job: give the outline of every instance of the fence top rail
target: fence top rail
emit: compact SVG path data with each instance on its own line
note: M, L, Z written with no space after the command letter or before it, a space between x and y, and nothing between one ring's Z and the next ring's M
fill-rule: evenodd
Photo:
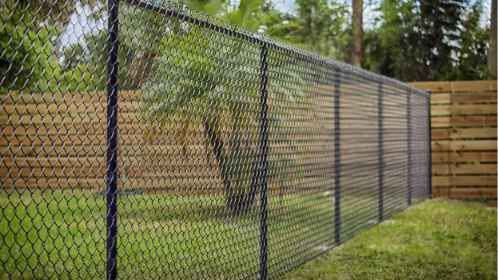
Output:
M219 22L201 13L192 11L175 3L158 4L153 0L124 0L129 4L144 9L153 11L167 17L171 17L224 34L244 40L250 43L257 44L276 50L290 54L297 55L300 59L333 68L337 71L357 75L364 79L399 88L405 90L409 93L419 94L425 96L429 96L428 92L417 88L392 78L377 74L349 64L325 58L313 53L287 45L269 38L261 34L253 33L228 24Z

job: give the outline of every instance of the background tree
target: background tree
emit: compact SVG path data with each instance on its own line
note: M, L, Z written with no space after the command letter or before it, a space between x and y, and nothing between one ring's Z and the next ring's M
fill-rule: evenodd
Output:
M482 6L479 1L471 6L466 0L454 1L445 0L431 1L408 0L404 1L384 0L381 4L378 28L369 32L366 37L366 56L365 67L379 73L406 81L421 80L475 79L482 78L482 62L486 59L487 51L485 31L478 23L482 12ZM480 69L475 72L471 69Z
M491 15L490 38L490 46L488 58L488 69L490 77L490 78L495 79L497 78L497 9L498 9L496 0L491 0L492 4L491 5Z
M153 72L142 85L144 116L155 124L159 123L178 122L195 126L202 126L205 140L217 163L224 188L226 208L234 217L248 212L253 205L261 182L258 165L260 141L259 120L260 74L253 71L259 68L259 57L260 47L256 45L248 45L245 41L235 38L227 39L223 34L210 31L194 25L182 24L178 29L172 28L160 38L156 47L158 54L154 59ZM303 94L301 76L288 71L283 75L279 76L279 80L268 84L270 94L279 96L279 100L290 102L298 102ZM238 7L227 11L224 17L232 24L255 30L260 28L253 20L262 7L262 2L255 0L241 0ZM272 73L279 73L279 69L291 63L296 67L302 62L286 60L284 55L270 51L268 60L272 61ZM270 111L268 116L271 121L271 130L284 125L289 112ZM291 158L281 158L269 157L271 169L279 168L279 164L291 162ZM242 88L234 87L234 83L226 83L227 80L234 81L244 80ZM296 87L290 88L284 84L291 81ZM170 23L175 27L175 19ZM256 65L247 64L255 61Z
M0 7L0 15L2 19L2 25L0 29L0 74L2 78L0 82L0 92L4 93L9 90L20 90L27 89L37 92L75 90L85 86L77 81L88 81L87 71L78 66L72 71L65 71L61 66L56 56L56 45L58 38L62 33L76 7L76 1L25 1L5 0ZM84 1L78 3L96 5L95 0Z
M483 11L483 7L481 2L477 2L468 8L463 18L460 37L456 40L459 48L456 57L456 61L451 71L446 79L455 80L480 79L487 79L487 59L486 55L488 51L489 31L481 27L480 22Z
M363 57L363 0L352 0L352 7L353 11L352 14L353 46L352 58L351 60L353 65L360 66L362 65Z
M283 14L275 10L270 10L271 15L262 23L268 26L267 35L319 54L323 56L344 60L348 58L348 45L351 37L348 22L349 14L347 6L337 1L317 0L306 1L304 0L298 0L295 2L296 8L296 14Z

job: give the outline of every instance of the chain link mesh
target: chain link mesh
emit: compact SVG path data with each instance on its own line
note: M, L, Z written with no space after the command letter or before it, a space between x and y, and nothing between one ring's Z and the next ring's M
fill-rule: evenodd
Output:
M187 10L183 6L141 1L23 1L5 0L0 8L2 18L0 60L1 134L0 197L1 279L34 278L114 279L118 274L121 279L254 279L278 278L299 265L328 251L361 231L430 196L430 136L428 95L396 81L340 63L327 60L220 23Z

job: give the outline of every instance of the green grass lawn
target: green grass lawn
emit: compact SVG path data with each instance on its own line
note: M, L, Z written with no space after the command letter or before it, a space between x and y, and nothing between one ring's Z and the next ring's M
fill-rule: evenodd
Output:
M159 194L120 195L118 199L118 272L121 279L145 278L150 279L169 277L173 279L213 279L256 278L259 267L259 245L260 221L259 204L243 217L229 218L225 211L223 195L179 196ZM0 191L0 279L12 278L35 279L57 278L68 279L105 279L105 263L106 257L105 196L89 191L48 191ZM268 267L270 276L277 277L312 257L323 253L334 246L334 217L332 193L326 190L284 196L272 195L268 206ZM377 223L377 196L373 192L370 197L345 195L341 209L343 241L349 239L358 232ZM396 213L406 207L406 198L404 194L386 198L386 213Z
M427 280L434 279L497 279L496 269L497 253L497 239L496 208L491 208L475 203L438 200L432 200L417 205L381 224L361 233L343 245L333 250L323 257L309 263L286 275L285 279L301 280L310 279L421 279Z
M119 195L118 202L118 272L121 279L145 278L154 279L168 276L172 279L206 278L215 279L231 279L243 276L254 278L259 268L259 233L260 217L258 204L253 210L242 217L228 218L225 212L223 196L179 196L162 194ZM77 191L48 191L20 192L0 192L0 279L14 278L33 279L57 278L70 279L104 279L106 254L105 197L98 193ZM333 236L333 215L331 197L317 193L303 196L293 196L275 197L269 201L269 258L275 271L291 265L300 255L317 253L315 247L306 242L317 241L309 236Z

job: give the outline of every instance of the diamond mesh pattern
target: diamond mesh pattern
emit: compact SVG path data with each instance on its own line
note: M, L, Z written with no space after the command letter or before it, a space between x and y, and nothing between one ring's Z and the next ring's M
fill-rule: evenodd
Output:
M328 251L363 230L430 196L430 137L428 96L399 82L340 63L324 59L191 13L182 6L141 1L21 1L7 0L2 7L0 94L1 101L0 226L0 278L13 279L21 278L124 279L250 279L283 278L286 272Z

